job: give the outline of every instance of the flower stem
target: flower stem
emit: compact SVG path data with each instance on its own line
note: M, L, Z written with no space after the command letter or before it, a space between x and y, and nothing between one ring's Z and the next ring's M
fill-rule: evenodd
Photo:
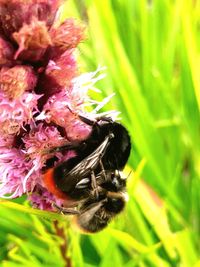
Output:
M65 262L65 266L63 267L72 267L72 265L71 258L67 256L68 248L68 239L65 234L65 231L63 227L59 227L59 223L57 220L53 222L54 224L54 225L56 232L57 235L62 238L63 242L60 246L61 253L63 258Z

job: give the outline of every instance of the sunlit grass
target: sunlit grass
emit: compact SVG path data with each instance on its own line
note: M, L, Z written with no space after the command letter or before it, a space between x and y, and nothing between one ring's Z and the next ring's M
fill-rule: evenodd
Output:
M136 266L147 267L151 266L160 267L182 266L186 267L199 266L200 204L200 82L199 74L200 64L200 33L199 29L200 17L200 1L183 1L157 0L153 1L139 0L112 0L78 1L68 0L63 13L63 17L70 15L80 17L88 26L88 38L85 43L80 45L80 70L85 71L94 71L99 65L107 67L106 71L107 75L97 86L102 90L102 95L93 96L100 99L114 92L116 94L105 108L120 110L123 124L128 128L131 135L133 147L129 165L134 171L129 178L128 189L130 198L126 210L103 232L90 236L84 236L67 227L68 223L59 219L60 223L66 226L66 236L69 244L68 255L72 260L73 266L82 267L97 266L106 267L111 265L131 267ZM51 221L42 220L37 216L29 215L8 207L0 206L1 217L0 222L0 259L4 260L1 266L64 266L64 261L59 249L61 238L56 236L56 232Z

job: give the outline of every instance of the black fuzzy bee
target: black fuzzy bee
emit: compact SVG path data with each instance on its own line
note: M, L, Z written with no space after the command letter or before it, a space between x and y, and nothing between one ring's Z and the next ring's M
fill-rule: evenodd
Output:
M114 121L110 118L106 117L102 117L94 121L88 119L82 116L78 117L85 123L93 127L90 135L86 140L76 143L53 149L53 151L72 150L76 151L76 156L47 171L44 175L44 180L47 187L53 194L64 199L69 200L69 206L56 208L67 214L77 214L76 219L78 224L84 231L91 232L96 232L104 228L114 216L123 210L127 198L126 189L126 180L122 178L120 172L124 167L129 157L131 146L130 138L126 128L119 123ZM71 202L77 208L73 210L69 209Z

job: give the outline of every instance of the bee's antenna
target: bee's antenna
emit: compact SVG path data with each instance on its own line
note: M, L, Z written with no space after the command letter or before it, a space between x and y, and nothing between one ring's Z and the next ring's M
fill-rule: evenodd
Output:
M120 176L122 180L127 180L133 171L131 170L128 175L129 176L123 177L120 175L120 171L118 170Z
M126 178L127 180L133 171L131 170Z

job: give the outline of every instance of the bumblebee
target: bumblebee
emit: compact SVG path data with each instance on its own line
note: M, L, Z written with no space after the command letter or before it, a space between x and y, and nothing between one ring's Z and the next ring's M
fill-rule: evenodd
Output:
M123 210L127 199L126 186L126 179L123 179L120 172L124 167L128 159L130 153L131 147L130 137L125 127L119 123L114 121L110 118L106 117L101 117L94 121L88 119L79 115L80 120L92 127L91 135L86 140L79 142L73 143L60 147L55 148L50 152L69 150L75 151L76 156L62 163L57 166L46 171L44 175L44 183L49 191L58 197L65 200L65 207L55 207L65 214L76 214L76 219L77 223L81 229L87 232L97 232L105 228L112 218Z

